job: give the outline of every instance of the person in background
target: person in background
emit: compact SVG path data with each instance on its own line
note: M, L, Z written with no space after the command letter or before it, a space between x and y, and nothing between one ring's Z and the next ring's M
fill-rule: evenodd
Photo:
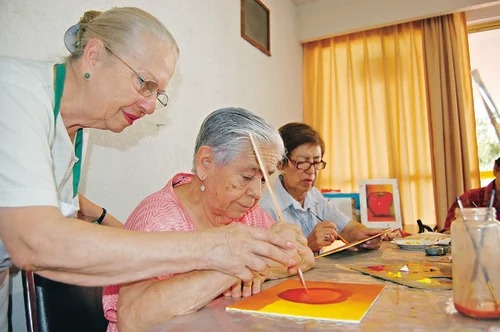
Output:
M168 99L165 90L175 68L179 53L176 41L160 21L140 8L111 8L104 12L88 11L65 36L65 43L72 54L60 64L0 56L0 208L0 331L7 331L8 270L12 263L23 269L34 271L47 278L72 284L95 286L128 282L159 275L205 269L218 270L246 281L253 279L254 273L267 271L270 258L289 267L294 272L296 262L285 251L295 246L275 233L238 223L229 226L197 232L173 232L153 233L135 232L117 227L104 227L78 218L113 226L118 223L110 214L78 193L79 168L82 161L82 128L91 128L119 133L156 109L167 105ZM123 169L124 177L135 170Z
M326 163L322 160L325 150L325 144L319 133L310 126L303 123L291 122L278 129L286 149L286 157L280 162L279 167L281 174L273 187L283 217L286 221L300 226L307 238L308 245L314 253L318 252L324 247L332 244L337 239L339 234L350 243L380 233L380 230L368 228L358 222L351 220L327 200L314 185L319 171L326 167ZM269 193L265 191L259 205L275 219L278 215ZM362 249L379 249L382 239L378 237L361 244Z
M278 131L258 116L242 108L222 108L211 113L204 121L197 136L193 161L193 173L178 173L162 189L146 198L136 207L125 224L126 229L150 232L191 232L197 230L217 228L230 224L240 223L259 228L269 229L286 237L295 243L297 249L290 252L300 264L305 272L314 266L314 257L299 227L285 223L277 223L257 205L263 190L263 171L270 173L275 171L277 163L284 155L284 147ZM118 331L145 331L175 316L191 313L201 308L222 293L236 297L258 293L264 280L291 276L288 270L281 265L269 261L270 268L266 273L256 274L253 280L243 283L233 276L213 270L188 272L182 274L164 275L129 285L104 287L103 304L106 317L109 321L108 332ZM261 170L250 140L251 132L261 153L266 170Z
M459 198L464 208L484 207L488 207L490 203L490 199L493 197L492 207L496 209L496 219L500 221L500 157L494 161L493 170L494 180L492 181L485 187L478 188L469 190L462 194ZM459 204L454 200L448 211L444 227L441 232L449 233L452 222L455 220L455 211ZM494 197L491 195L494 189Z

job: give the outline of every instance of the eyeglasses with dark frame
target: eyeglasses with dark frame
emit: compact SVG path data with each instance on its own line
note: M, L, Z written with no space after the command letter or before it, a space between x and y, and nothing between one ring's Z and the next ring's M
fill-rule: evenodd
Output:
M292 164L294 167L300 170L309 170L311 166L314 166L315 171L316 170L321 170L325 168L326 166L326 162L322 160L318 162L311 162L313 163L306 161L298 161L288 158L288 159Z
M142 77L129 65L122 59L117 55L110 49L107 46L106 49L126 66L136 75L140 82L140 86L138 92L145 97L149 97L156 93L156 97L157 101L155 107L155 109L166 107L168 103L169 99L168 95L164 92L158 90L158 83L152 80L147 80Z

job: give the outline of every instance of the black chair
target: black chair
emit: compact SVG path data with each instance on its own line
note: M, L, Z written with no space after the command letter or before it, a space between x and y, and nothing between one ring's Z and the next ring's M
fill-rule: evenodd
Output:
M102 287L87 287L71 285L50 280L28 271L22 271L23 290L24 294L27 325L29 332L60 332L64 331L85 332L102 332L106 331L108 322L104 316L102 305Z
M432 232L436 231L437 227L437 225L433 230L430 226L423 224L423 223L419 218L417 221L418 229L419 227L418 233L424 233L425 231Z

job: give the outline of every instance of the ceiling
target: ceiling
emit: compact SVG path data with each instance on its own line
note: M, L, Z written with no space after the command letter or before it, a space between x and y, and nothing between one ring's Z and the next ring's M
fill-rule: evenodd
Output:
M497 20L500 18L500 1L492 1L492 3L488 5L484 6L478 6L478 8L474 8L466 11L467 22L470 24L481 23L479 22ZM297 6L314 2L319 0L289 0L296 6Z

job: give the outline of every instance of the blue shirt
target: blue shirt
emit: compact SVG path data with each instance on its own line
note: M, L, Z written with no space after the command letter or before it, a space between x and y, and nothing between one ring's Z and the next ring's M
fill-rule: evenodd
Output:
M337 227L340 233L350 220L348 217L339 210L336 206L323 196L317 188L313 187L306 195L304 203L304 207L287 192L282 183L282 176L273 184L273 190L276 197L277 203L280 206L282 215L286 222L300 226L306 238L311 233L315 226L320 220L314 214L318 216L324 221L332 221ZM272 199L268 191L265 191L263 194L259 203L262 209L276 220L278 220L278 214L275 209Z

